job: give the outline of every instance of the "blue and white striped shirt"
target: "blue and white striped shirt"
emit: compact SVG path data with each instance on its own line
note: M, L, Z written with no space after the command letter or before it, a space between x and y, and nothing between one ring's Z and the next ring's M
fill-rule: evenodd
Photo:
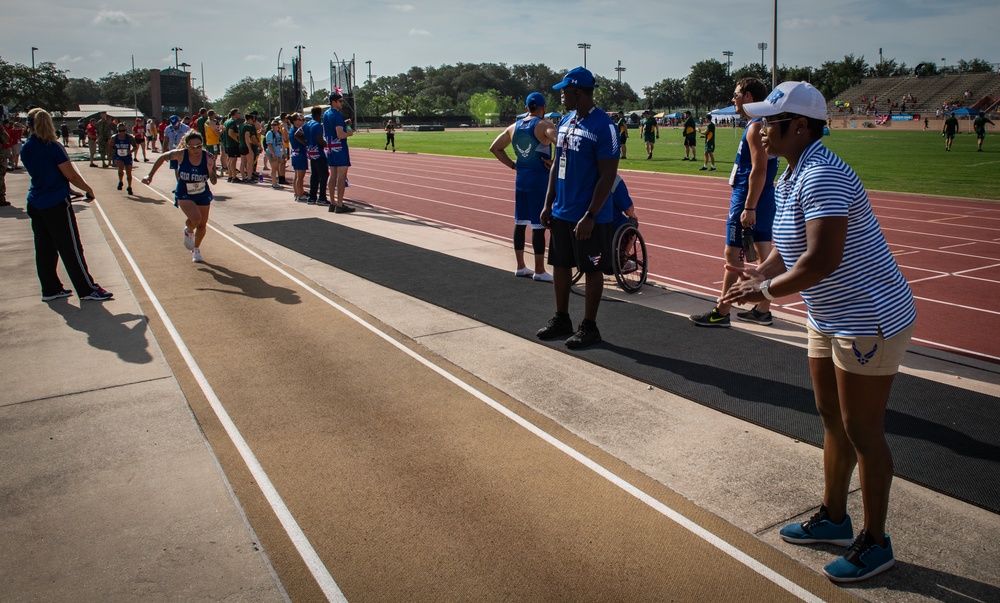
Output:
M861 182L853 170L817 140L803 153L794 169L788 168L776 185L776 213L773 227L775 244L789 270L807 250L806 222L812 219L845 215L848 219L847 235L841 265L823 280L800 293L808 308L808 319L811 326L823 334L848 337L877 335L879 331L888 339L915 322L916 313L912 294L889 249Z

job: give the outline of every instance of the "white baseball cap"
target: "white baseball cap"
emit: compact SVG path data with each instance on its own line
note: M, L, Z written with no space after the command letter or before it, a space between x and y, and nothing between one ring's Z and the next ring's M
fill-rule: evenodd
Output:
M828 112L825 99L822 94L808 82L784 82L775 88L764 101L744 104L743 109L750 117L767 117L783 113L788 113L826 121Z

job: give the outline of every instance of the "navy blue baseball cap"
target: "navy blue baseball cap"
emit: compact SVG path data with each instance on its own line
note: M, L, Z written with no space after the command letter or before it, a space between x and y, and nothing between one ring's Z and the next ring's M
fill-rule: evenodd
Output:
M169 117L169 121L172 125L176 125L180 120L180 119L177 115L173 115Z
M546 107L546 101L545 96L538 92L533 92L528 95L525 102L525 106L530 108L533 103L535 107Z
M595 88L599 87L594 78L593 74L587 69L581 66L573 69L566 73L563 79L560 83L553 86L553 90L559 90L568 86L572 86L582 88Z

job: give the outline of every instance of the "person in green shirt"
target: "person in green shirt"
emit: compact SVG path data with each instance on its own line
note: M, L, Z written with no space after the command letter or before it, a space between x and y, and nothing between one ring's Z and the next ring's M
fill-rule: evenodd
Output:
M652 116L651 112L647 110L643 112L643 119L640 121L647 153L647 159L652 159L653 148L655 144L655 140L659 138L659 128L655 117Z
M628 124L623 111L618 112L617 128L618 126L621 159L626 159L626 145L628 137Z
M242 178L245 182L250 182L254 171L251 166L255 157L253 151L253 141L256 136L256 129L255 116L251 113L246 115L246 119L243 124L239 126L239 154L241 158L240 167Z
M982 147L986 131L986 124L995 125L983 112L973 121L973 127L977 137L977 152L982 152Z
M959 128L959 123L953 112L949 114L948 118L944 122L942 133L946 138L946 145L945 150L950 152L953 140Z
M696 161L696 148L697 124L690 111L685 111L685 121L683 125L683 130L685 154L684 161Z
M239 156L240 138L239 128L240 110L237 108L232 108L229 113L229 118L224 124L225 134L223 139L224 149L227 159L228 182L240 182L237 170L237 157Z
M703 167L699 170L704 171L709 169L709 162L711 162L711 171L716 171L714 158L715 142L715 133L716 127L710 115L705 117L706 123L705 131L700 131L701 136L705 138L704 153L704 162Z

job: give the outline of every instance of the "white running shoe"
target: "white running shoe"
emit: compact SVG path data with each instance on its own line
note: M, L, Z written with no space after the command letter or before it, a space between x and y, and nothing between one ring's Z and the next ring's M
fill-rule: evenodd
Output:
M189 232L185 226L184 233L184 238L183 243L185 248L190 251L194 249L194 238Z
M524 267L526 268L517 269L514 274L517 277L531 277L535 274L530 268Z
M550 273L544 272L539 273L535 273L532 278L536 281L549 283L553 282L553 277Z
M199 248L193 248L192 251L192 261L198 263L196 262L200 262L204 261L202 256Z

